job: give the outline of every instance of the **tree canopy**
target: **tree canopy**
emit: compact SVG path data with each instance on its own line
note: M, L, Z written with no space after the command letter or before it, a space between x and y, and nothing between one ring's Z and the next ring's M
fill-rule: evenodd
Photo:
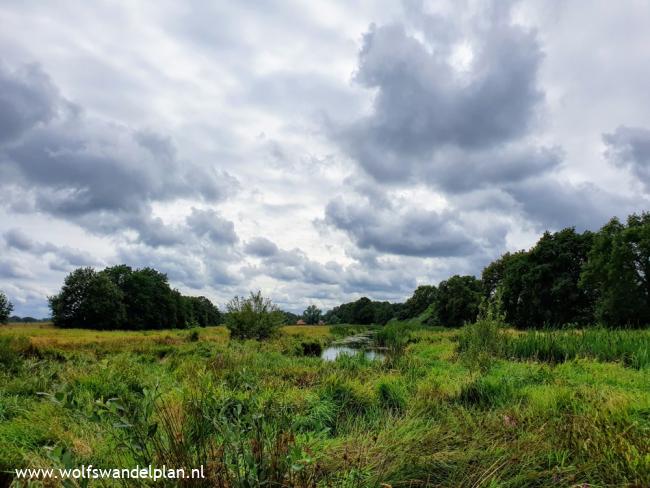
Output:
M205 297L184 296L170 286L166 275L151 268L134 269L125 265L118 265L99 271L89 268L79 268L68 275L60 292L49 299L54 324L61 327L78 327L102 329L147 329L180 328L196 326L218 325L221 321L221 315L218 309Z
M315 325L319 323L321 319L322 315L322 311L313 304L308 306L305 310L302 315L302 319L304 320L306 324L311 325Z

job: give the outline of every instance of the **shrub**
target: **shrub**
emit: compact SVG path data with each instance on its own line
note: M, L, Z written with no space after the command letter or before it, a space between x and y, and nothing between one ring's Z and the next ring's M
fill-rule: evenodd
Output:
M277 329L282 325L284 318L283 314L269 299L262 296L260 290L256 293L251 292L250 296L246 298L235 296L227 305L227 313L225 324L230 331L231 337L239 339L255 339L259 340L266 339L272 336Z

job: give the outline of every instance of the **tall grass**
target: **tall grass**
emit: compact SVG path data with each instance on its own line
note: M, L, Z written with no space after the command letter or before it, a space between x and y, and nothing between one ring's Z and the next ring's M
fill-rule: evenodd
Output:
M189 468L203 466L208 479L155 483L159 486L283 487L354 488L405 487L650 486L650 416L650 368L633 368L616 353L597 361L593 336L586 333L568 332L569 340L584 340L578 361L566 361L570 354L543 355L542 339L524 349L521 341L530 334L506 330L496 322L483 322L459 331L403 328L403 324L391 323L381 340L401 351L392 360L372 361L362 355L341 357L328 363L315 356L316 346L331 339L326 327L284 328L281 336L265 342L228 340L227 335L205 328L193 339L187 330L178 333L105 335L79 331L84 340L47 330L47 341L34 345L33 337L0 341L0 372L0 472L12 473L13 468L71 466L127 467L150 464ZM647 340L646 332L635 331L637 346ZM556 332L554 347L564 347L561 332ZM2 484L12 483L9 474Z
M530 359L558 363L580 357L596 359L600 361L620 361L627 366L639 369L650 366L650 331L612 330L599 328L579 330L534 331L508 338L505 342L504 357L516 359Z
M459 335L458 349L464 359L485 371L493 357L500 357L505 359L532 360L553 363L559 363L578 358L589 358L601 361L621 362L625 365L637 369L650 367L650 331L616 330L597 328L578 330L554 330L532 331L520 333L511 333L507 331L495 321L481 320L464 328Z

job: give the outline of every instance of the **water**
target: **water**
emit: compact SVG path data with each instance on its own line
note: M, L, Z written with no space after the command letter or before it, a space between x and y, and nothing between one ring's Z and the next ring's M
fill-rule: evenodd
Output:
M374 332L373 331L347 337L334 342L328 347L323 350L321 354L322 359L328 361L334 361L338 357L342 355L356 355L361 351L368 360L383 360L385 357L380 347L376 346L374 339Z

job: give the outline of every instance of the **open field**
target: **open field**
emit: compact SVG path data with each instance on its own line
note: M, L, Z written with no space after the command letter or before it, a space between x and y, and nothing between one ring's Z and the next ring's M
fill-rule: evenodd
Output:
M308 355L318 351L303 344L324 344L335 338L330 327L289 326L271 341L230 341L225 328L145 332L105 332L55 329L44 324L0 327L0 468L71 466L119 467L154 464L189 468L205 465L206 481L186 480L187 486L293 486L362 487L389 486L507 487L522 486L650 486L650 366L646 360L650 331L599 333L417 329L400 335L388 329L382 336L390 352L384 362L345 356L329 363ZM111 486L120 482L93 481L90 486Z

